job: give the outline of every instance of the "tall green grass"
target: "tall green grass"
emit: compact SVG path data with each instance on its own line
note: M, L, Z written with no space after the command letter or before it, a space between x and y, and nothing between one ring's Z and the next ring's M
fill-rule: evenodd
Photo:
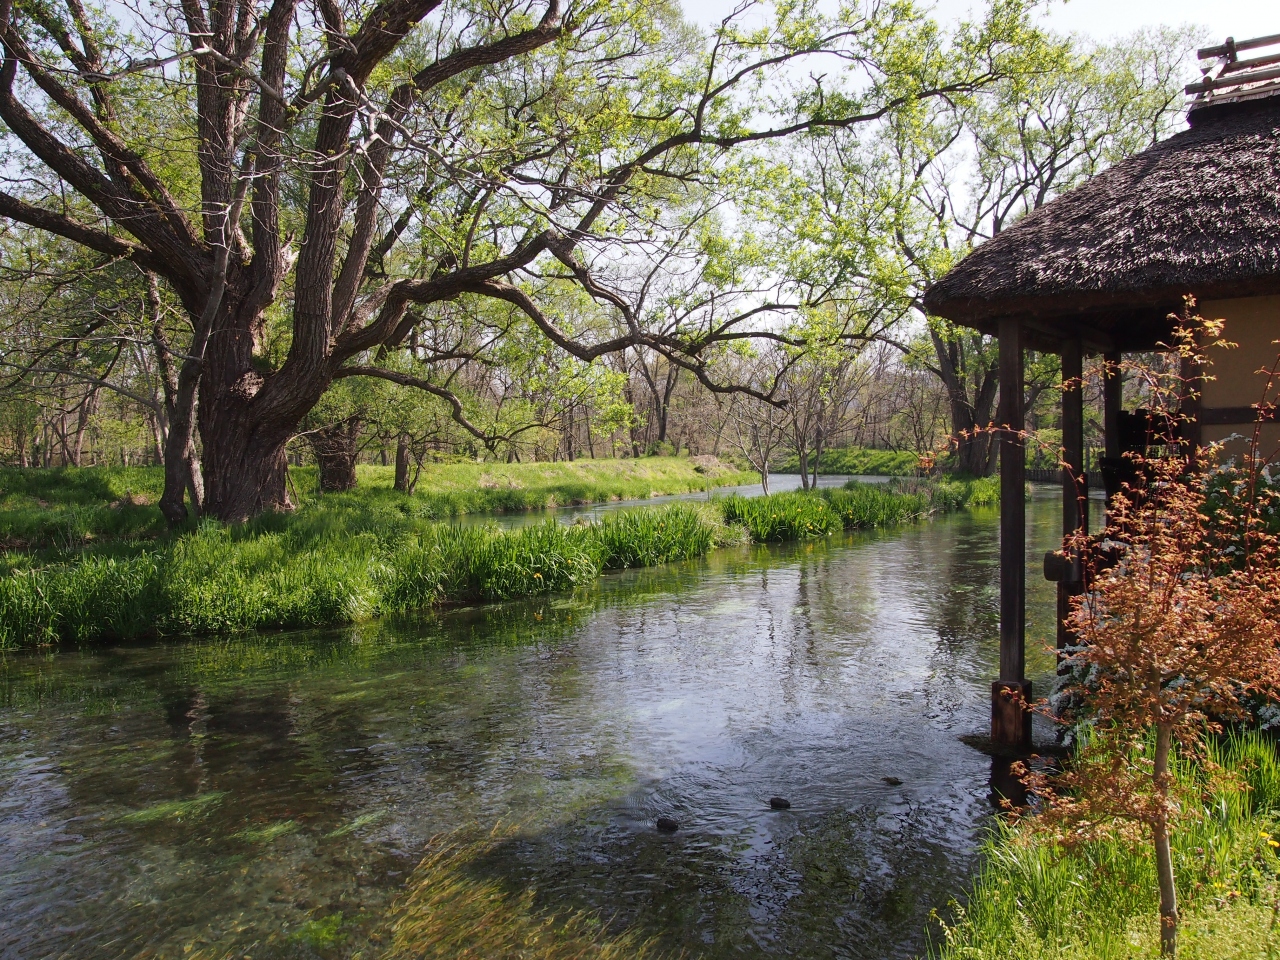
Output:
M840 516L831 507L826 497L802 493L781 493L767 496L747 498L735 495L720 501L726 522L745 525L753 542L771 542L816 539L828 536L842 529Z
M1146 843L1133 845L1119 839L1092 842L1070 850L1059 848L1037 833L1034 816L1018 827L1002 826L983 848L983 865L962 909L957 906L954 920L930 955L945 960L995 960L1013 956L1032 959L1113 960L1158 956L1157 892L1153 854ZM1236 733L1212 747L1213 761L1238 775L1248 789L1206 796L1202 816L1174 832L1174 857L1182 917L1179 955L1185 958L1280 957L1280 937L1275 906L1280 895L1280 837L1280 760L1274 740L1261 733ZM1196 777L1195 769L1183 764L1179 777Z
M134 556L85 555L68 562L15 572L0 580L0 648L51 642L222 633L259 628L302 627L344 623L446 603L496 601L569 589L595 580L603 570L689 559L704 555L727 534L712 516L692 505L622 511L596 522L568 525L547 521L513 531L437 524L390 511L348 509L333 515L270 516L238 528L205 523L188 536L166 540Z
M10 569L0 577L0 649L49 643L231 633L254 629L334 625L446 604L499 601L570 589L593 581L605 570L654 565L702 557L719 544L822 538L844 529L893 525L960 503L918 483L910 491L857 485L819 495L794 493L754 499L731 497L708 504L679 504L614 512L594 522L565 525L550 520L514 531L440 524L417 499L369 491L326 497L292 514L269 513L237 527L206 522L186 533L144 542L111 542L39 556L10 554Z
M991 478L976 480L935 480L919 478L901 478L882 484L851 481L838 490L825 489L812 493L792 492L752 498L734 495L720 501L726 522L744 524L754 542L818 539L845 530L894 526L916 520L933 513L944 513L998 501L998 484Z

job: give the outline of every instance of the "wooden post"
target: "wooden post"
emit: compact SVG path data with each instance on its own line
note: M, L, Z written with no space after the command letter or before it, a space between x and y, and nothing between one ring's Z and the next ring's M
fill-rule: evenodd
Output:
M1063 382L1062 405L1062 441L1064 466L1062 479L1063 541L1088 528L1088 487L1084 459L1083 356L1082 343L1074 337L1063 341L1061 353L1061 369ZM1061 651L1075 643L1075 638L1064 622L1070 613L1070 599L1081 591L1083 584L1083 566L1080 550L1070 550L1064 576L1057 584L1057 649Z
M1027 708L1031 700L1031 686L1025 677L1025 472L1023 328L1018 319L1002 319L999 324L999 335L1000 515L1000 672L992 687L992 739L994 748L1008 752L1026 752L1031 745L1031 715Z
M1120 367L1122 356L1118 351L1104 354L1105 368L1103 388L1104 413L1105 457L1118 459L1121 455L1119 432L1119 415L1122 405L1123 376Z
M1120 441L1119 416L1122 408L1123 386L1123 377L1120 367L1122 356L1120 352L1104 353L1105 368L1103 384L1104 418L1104 456L1110 463L1110 469L1117 470L1122 454L1122 449ZM1108 524L1111 519L1111 498L1112 494L1111 481L1108 479L1108 494L1106 504L1106 515Z

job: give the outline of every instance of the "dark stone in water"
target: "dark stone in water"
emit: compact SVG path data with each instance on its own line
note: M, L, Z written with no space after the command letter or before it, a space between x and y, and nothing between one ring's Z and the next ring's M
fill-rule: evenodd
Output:
M881 778L883 782L891 786L899 786L903 784L902 780L896 777L890 776L886 776Z
M784 798L775 796L769 799L769 804L772 809L779 810L783 810L790 809L791 805L790 801Z
M659 831L668 832L676 832L679 828L679 822L672 817L664 816L659 816L656 821L656 826Z

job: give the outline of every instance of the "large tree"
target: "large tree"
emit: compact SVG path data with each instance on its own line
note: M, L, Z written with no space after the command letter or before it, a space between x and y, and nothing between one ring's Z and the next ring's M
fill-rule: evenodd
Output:
M695 275L703 231L686 229L750 178L729 152L802 132L859 128L923 98L963 95L1002 73L1002 59L1027 29L1022 3L999 0L983 23L948 37L905 4L853 3L830 19L805 2L786 2L762 15L745 3L708 41L687 27L669 2L581 0L164 0L94 9L77 0L0 0L0 108L4 148L0 216L153 272L187 315L185 342L171 345L176 368L169 414L163 510L172 521L185 516L184 488L200 512L229 521L286 506L285 444L336 377L381 375L411 386L416 378L379 366L438 305L464 297L502 301L526 315L542 337L582 361L639 345L663 354L710 383L702 354L718 340L771 335L768 315L808 305L815 292L774 277L769 288L705 275L702 309L637 312L626 281L659 260L679 261ZM576 284L616 317L616 323L578 328L543 307L547 290ZM283 349L264 350L272 322L283 328Z

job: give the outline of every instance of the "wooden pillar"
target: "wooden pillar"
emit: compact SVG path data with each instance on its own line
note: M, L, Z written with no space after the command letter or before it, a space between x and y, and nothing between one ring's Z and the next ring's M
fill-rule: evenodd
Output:
M992 741L995 749L1013 752L1029 751L1031 741L1031 716L1027 708L1031 701L1031 686L1025 677L1025 480L1023 328L1019 319L1002 319L999 325L999 353L1000 499L1000 673L992 688Z
M1061 353L1061 369L1063 382L1062 403L1062 441L1064 466L1062 480L1062 529L1064 540L1088 529L1088 488L1084 459L1083 352L1080 340L1072 338L1063 342ZM1069 614L1071 598L1081 591L1083 584L1083 566L1080 550L1070 550L1057 586L1057 647L1059 651L1075 644L1074 637L1064 623Z
M1119 432L1119 414L1122 408L1123 377L1120 367L1122 356L1118 351L1104 354L1105 368L1103 388L1104 411L1105 457L1118 459L1121 455Z
M1109 352L1104 355L1105 367L1103 385L1104 417L1104 456L1109 463L1109 469L1114 470L1118 469L1122 452L1119 427L1119 416L1122 408L1123 386L1123 377L1120 367L1122 356L1120 352ZM1112 481L1107 480L1106 520L1109 524L1111 520L1111 511Z

